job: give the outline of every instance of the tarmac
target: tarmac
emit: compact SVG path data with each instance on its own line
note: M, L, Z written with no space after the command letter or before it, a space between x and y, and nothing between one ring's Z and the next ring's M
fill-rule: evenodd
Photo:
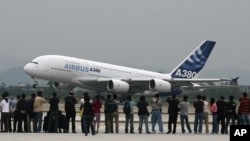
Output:
M180 131L180 126L177 126L177 130L176 134L166 134L167 125L165 123L164 128L164 133L161 133L157 132L158 127L156 125L156 133L154 134L146 134L144 130L140 135L136 129L134 134L125 134L124 129L124 123L120 123L119 128L120 126L120 130L119 133L114 133L110 134L104 133L104 127L105 129L104 123L101 123L99 131L99 133L93 136L89 133L86 137L85 134L81 133L81 129L80 122L76 122L76 128L77 133L47 133L43 132L39 133L0 133L0 137L1 141L74 141L85 140L85 139L89 141L101 141L99 140L106 141L161 141L165 140L174 141L229 141L229 134L205 134L207 133L199 134L190 133L182 134ZM135 123L135 124L135 129L139 128L137 123Z

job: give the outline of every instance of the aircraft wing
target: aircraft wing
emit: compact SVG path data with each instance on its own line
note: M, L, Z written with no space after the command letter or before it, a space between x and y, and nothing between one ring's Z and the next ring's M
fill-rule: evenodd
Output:
M232 80L230 79L214 78L209 78L211 79L205 78L200 78L186 79L178 78L174 78L170 80L165 80L168 81L174 86L180 87L181 86L188 86L193 87L196 85L194 84L207 83L220 82L224 81L228 81L228 82Z
M221 78L217 79L218 78L212 79L196 79L191 81L183 80L185 81L181 80L174 80L174 82L173 83L177 85L175 86L179 86L183 88L184 89L201 89L218 88L223 88L234 87L238 87L238 81L237 83L238 76L237 78L227 79L219 79ZM217 82L219 83L216 83Z
M153 78L130 78L132 79L124 78L79 78L79 83L80 81L83 86L87 86L89 88L93 88L99 91L109 92L107 88L110 81L118 80L119 81L126 82L129 86L129 91L126 93L132 94L144 92L149 90L149 84L152 79ZM172 85L171 86L177 87L190 88L203 88L208 87L210 86L200 85L198 84L204 83L226 81L231 81L228 79L221 79L217 78L213 79L186 79L178 78L174 78L170 80L162 80L168 82Z
M88 87L97 89L97 91L104 91L108 92L107 90L107 86L109 81L118 80L125 82L129 84L129 89L128 93L130 94L134 94L139 92L143 92L150 89L148 87L150 79L148 78L130 78L132 79L124 78L79 78L78 80L83 86L87 86Z

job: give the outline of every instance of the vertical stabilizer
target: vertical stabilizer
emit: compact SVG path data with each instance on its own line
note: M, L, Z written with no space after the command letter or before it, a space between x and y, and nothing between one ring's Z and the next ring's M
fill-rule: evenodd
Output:
M173 79L174 78L186 78L190 79L193 78L198 77L198 76L200 72L203 68L206 63L209 56L216 43L215 41L211 41L205 40L190 54L170 73Z

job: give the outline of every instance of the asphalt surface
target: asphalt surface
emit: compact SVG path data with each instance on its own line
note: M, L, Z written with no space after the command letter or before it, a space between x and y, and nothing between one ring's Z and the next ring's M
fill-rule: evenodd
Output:
M176 134L166 134L167 125L165 123L164 128L164 133L159 133L157 129L158 129L158 126L156 126L156 133L154 134L146 134L145 131L140 134L139 134L137 129L139 124L135 123L135 133L133 134L127 133L129 134L125 134L124 129L124 123L120 123L120 130L118 134L116 133L110 134L104 133L104 129L105 129L104 123L101 123L99 131L99 133L93 136L89 133L86 137L85 134L81 133L81 129L80 122L76 122L76 129L77 133L71 133L71 129L69 133L43 133L45 132L37 133L0 133L0 137L1 141L75 141L88 139L86 140L91 141L101 141L99 140L106 141L161 141L165 140L174 141L229 141L229 134L215 134L204 134L206 133L200 134L189 133L183 134L181 133L180 126L177 126L177 130ZM150 125L149 128L151 127Z

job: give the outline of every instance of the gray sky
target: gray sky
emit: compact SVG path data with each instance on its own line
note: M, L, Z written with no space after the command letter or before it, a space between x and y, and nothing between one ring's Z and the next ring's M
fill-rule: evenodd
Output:
M249 48L250 26L250 0L244 0L239 1L231 0L208 0L206 1L196 0L122 0L40 0L0 0L0 56L8 55L23 60L31 60L39 55L50 54L55 54L73 56L92 60L112 63L120 65L126 65L142 67L147 66L164 69L172 69L177 65L197 46L205 39L218 41L209 59L205 69L214 69L224 67L235 67L244 70L250 70L250 65L244 63L249 60L250 46Z

